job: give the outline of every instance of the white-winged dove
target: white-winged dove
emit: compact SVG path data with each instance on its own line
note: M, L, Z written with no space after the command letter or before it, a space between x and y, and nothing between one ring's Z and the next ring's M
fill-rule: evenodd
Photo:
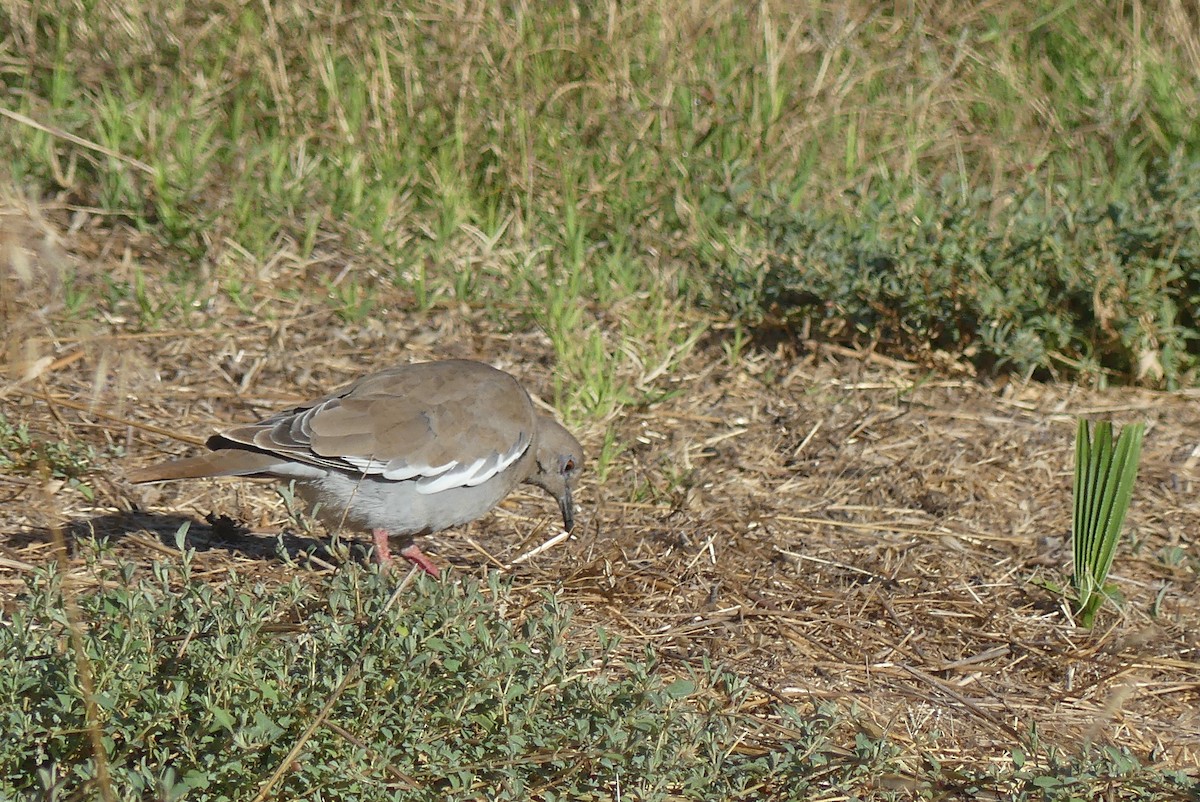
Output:
M326 525L373 532L376 561L390 563L389 535L407 542L400 554L436 577L438 570L411 539L481 518L523 481L543 488L557 499L568 532L574 525L572 490L582 469L583 455L579 442L556 420L536 411L526 391L513 376L485 364L464 359L402 365L364 377L327 396L248 425L235 427L208 438L211 453L145 467L126 474L135 483L218 476L265 477L295 481L298 493L314 506Z

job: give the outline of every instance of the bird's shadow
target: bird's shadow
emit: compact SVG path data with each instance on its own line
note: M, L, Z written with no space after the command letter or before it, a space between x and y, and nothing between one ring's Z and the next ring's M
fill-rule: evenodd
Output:
M315 562L336 566L346 560L345 553L335 554L329 540L290 532L256 532L227 516L210 514L202 520L189 516L132 510L127 512L108 513L66 523L59 531L70 554L78 554L81 544L106 541L113 546L135 545L135 535L149 535L164 547L163 555L186 548L200 553L218 551L257 560L276 562L287 559L303 564ZM34 527L7 536L7 546L17 548L37 543L55 543L58 537L52 528ZM369 554L366 544L350 540L342 542L349 550L350 560L367 561Z

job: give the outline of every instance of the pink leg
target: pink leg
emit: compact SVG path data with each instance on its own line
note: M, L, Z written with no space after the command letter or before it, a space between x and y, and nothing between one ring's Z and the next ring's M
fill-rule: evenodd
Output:
M401 550L400 554L407 559L422 569L428 574L436 578L440 576L440 571L432 561L425 555L421 551L417 545L413 543Z
M389 546L389 535L386 530L377 528L373 530L374 553L373 558L376 563L380 565L389 565L392 561Z

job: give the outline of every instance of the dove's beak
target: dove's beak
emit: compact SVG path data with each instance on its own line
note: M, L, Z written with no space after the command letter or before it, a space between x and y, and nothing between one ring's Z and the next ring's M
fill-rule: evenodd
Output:
M571 489L569 485L565 485L563 491L557 498L563 518L564 529L569 533L574 528L574 514L572 494Z

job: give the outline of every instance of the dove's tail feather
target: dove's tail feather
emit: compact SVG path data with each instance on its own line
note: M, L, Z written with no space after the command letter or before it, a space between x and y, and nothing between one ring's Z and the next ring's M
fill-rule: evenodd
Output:
M287 464L287 460L277 455L238 449L220 449L210 453L163 463L155 464L127 472L126 477L131 483L144 483L207 477L234 476L270 476Z

